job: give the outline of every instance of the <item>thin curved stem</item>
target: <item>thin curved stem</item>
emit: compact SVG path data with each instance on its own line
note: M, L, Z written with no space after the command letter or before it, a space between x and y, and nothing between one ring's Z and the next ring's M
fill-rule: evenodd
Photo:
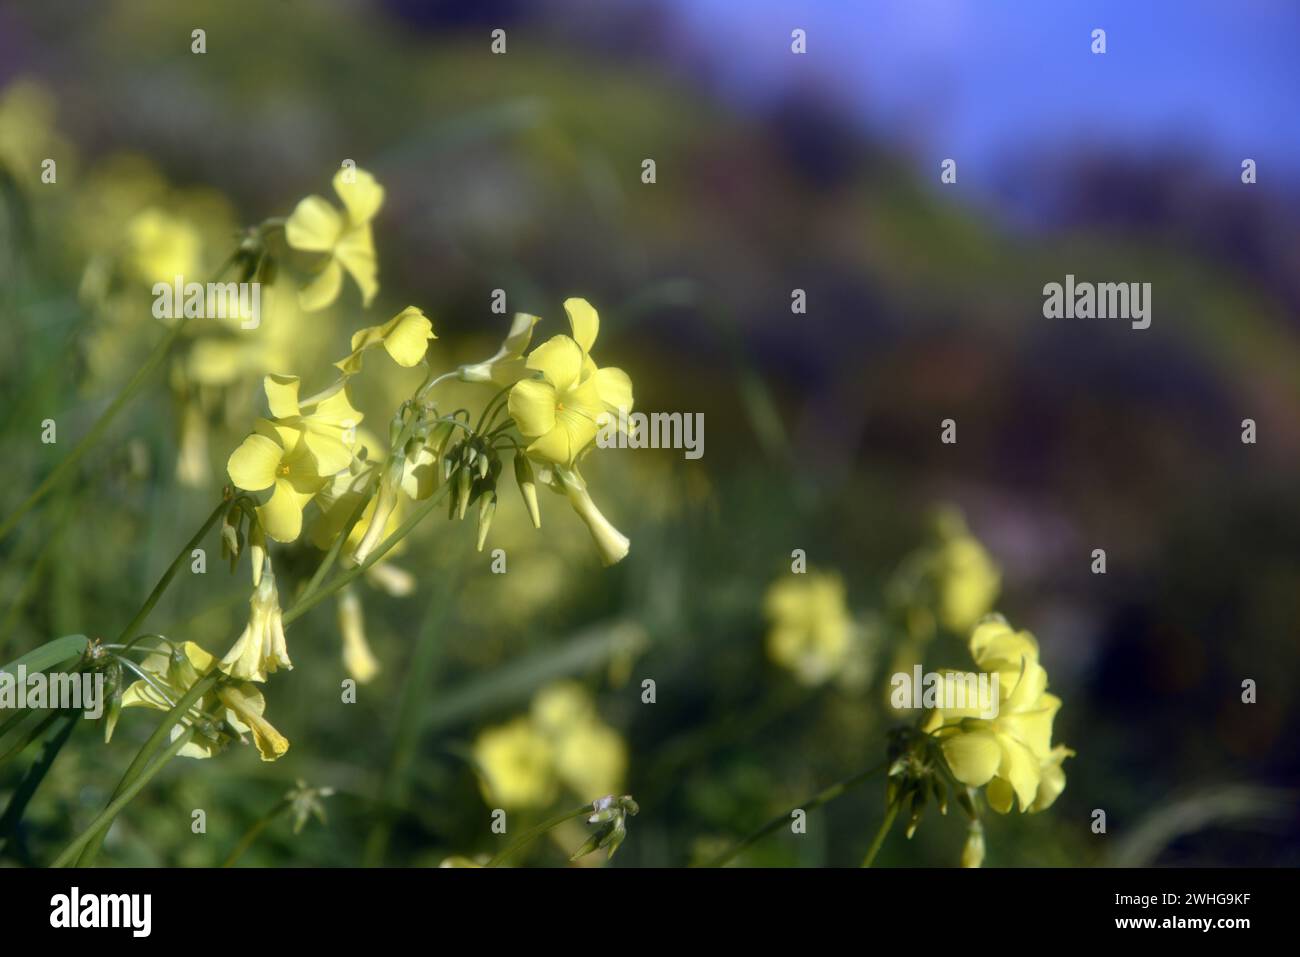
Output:
M336 575L330 583L322 586L310 595L299 598L282 616L282 623L286 627L317 604L335 593L362 574L376 563L402 539L435 507L439 504L450 488L450 483L443 483L431 497L423 502L410 516L361 563Z
M592 804L588 803L566 812L555 816L532 828L505 849L488 861L485 867L496 867L530 843L561 824L578 817L592 813L593 809Z
M884 818L864 858L861 867L870 868L897 816L901 806L901 801L896 799L889 804Z
M89 866L97 855L112 819L129 800L118 802L120 797L137 793L139 789L134 787L144 770L147 762L170 734L173 727L187 716L191 706L210 690L218 678L218 674L211 672L199 678L173 707L147 740L128 767L114 792L112 801L101 817L106 815L110 809L116 808L100 829L90 831L78 845L86 847L78 859L78 866ZM176 738L188 740L192 733L192 728Z
M747 848L790 822L792 813L797 810L811 811L826 804L851 790L885 768L886 764L882 763L844 779L829 786L814 796L776 816L728 850L705 865L707 867L720 867L725 865Z

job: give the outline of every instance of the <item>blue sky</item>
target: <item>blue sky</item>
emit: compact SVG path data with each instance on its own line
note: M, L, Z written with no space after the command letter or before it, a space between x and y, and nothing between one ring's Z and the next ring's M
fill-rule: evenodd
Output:
M1300 178L1300 2L1293 0L1093 0L780 0L672 0L673 5L717 64L731 95L761 101L786 84L812 83L835 92L867 126L922 158L958 157L962 181L992 181L1008 156L1089 148L1145 153L1182 145L1234 177L1244 156L1258 160L1262 185L1276 171ZM808 31L808 55L801 57L789 53L790 30L797 26ZM1106 29L1108 53L1092 55L1090 33L1095 27Z

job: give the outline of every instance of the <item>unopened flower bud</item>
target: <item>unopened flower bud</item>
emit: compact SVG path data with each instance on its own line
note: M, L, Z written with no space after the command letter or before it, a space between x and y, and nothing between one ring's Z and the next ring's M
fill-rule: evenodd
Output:
M531 520L535 528L540 528L540 511L537 496L536 481L532 466L525 454L517 451L514 457L514 469L516 481L519 488Z
M496 510L497 496L495 490L489 490L481 496L479 509L477 539L477 551L482 551Z

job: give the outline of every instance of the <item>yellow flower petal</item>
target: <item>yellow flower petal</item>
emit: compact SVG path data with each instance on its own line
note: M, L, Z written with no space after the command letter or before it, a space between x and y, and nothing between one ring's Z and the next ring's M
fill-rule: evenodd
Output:
M530 438L541 437L555 428L557 396L555 388L546 381L535 379L522 379L513 386L508 398L508 411L523 436Z
M573 339L584 352L590 352L599 332L599 315L586 299L578 298L568 298L563 304L570 323Z
M300 383L298 376L271 374L264 377L264 387L272 417L282 419L292 418L299 414L299 405L298 398Z
M997 771L1002 759L1002 750L993 733L985 730L956 734L943 741L942 748L950 769L958 780L972 787L979 787L989 782Z
M302 511L311 496L298 493L287 479L281 478L275 482L275 489L269 501L257 509L262 526L270 537L281 543L288 543L296 540L301 532L302 522Z
M336 300L341 289L343 273L342 268L337 260L329 259L321 272L299 291L299 304L304 311L311 312L325 308Z
M998 735L998 740L1002 748L1002 759L997 771L998 777L1007 781L1015 792L1021 811L1027 810L1034 801L1041 780L1040 761L1027 747L1005 735Z
M633 389L630 377L621 369L609 367L598 369L592 377L600 399L606 410L617 415L620 409L630 414L633 406Z
M363 306L368 307L378 291L377 272L377 261L370 226L362 225L346 231L334 249L335 260L343 266L356 282L362 294Z
M344 228L343 219L336 209L322 197L312 195L300 201L286 223L286 239L290 246L302 250L316 252L326 252L333 249Z
M430 320L418 308L409 307L388 323L390 327L383 339L383 346L396 363L404 367L413 367L424 358L429 340L435 338Z
M567 391L577 384L582 369L583 353L574 340L567 336L560 335L553 337L534 350L528 357L527 364L528 369L542 372L548 382L560 392Z
M340 169L333 178L333 188L346 207L351 224L364 224L375 216L384 201L385 192L370 173L360 168L349 170ZM353 182L346 182L350 178Z
M247 437L231 455L227 464L227 471L233 483L239 488L251 491L258 491L271 487L275 480L284 452L280 445L265 435L254 434Z

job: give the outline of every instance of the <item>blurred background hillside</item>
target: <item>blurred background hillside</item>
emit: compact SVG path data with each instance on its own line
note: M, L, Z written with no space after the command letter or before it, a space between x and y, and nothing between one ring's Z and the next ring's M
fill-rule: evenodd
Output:
M296 670L267 687L269 707L294 749L271 767L246 750L169 768L117 823L103 857L114 864L216 864L296 780L333 788L327 825L269 826L242 862L267 865L424 864L498 849L480 774L484 734L544 711L545 691L581 698L594 715L574 773L519 813L531 823L587 799L582 778L635 795L642 808L613 867L698 862L826 785L881 760L889 721L880 686L923 636L926 667L968 666L963 637L897 599L908 562L963 522L1001 572L995 608L1036 635L1061 708L1055 737L1075 748L1065 792L1048 812L988 820L989 865L1300 864L1299 753L1288 733L1300 720L1300 126L1300 11L1286 2L1102 4L825 3L541 0L162 3L90 1L0 6L0 320L0 431L6 469L0 512L8 515L97 416L158 338L146 296L132 300L104 276L123 260L143 278L218 266L239 226L288 213L350 157L388 191L375 225L381 294L364 315L353 288L328 312L265 325L250 347L193 339L115 426L110 440L0 547L0 662L59 634L115 635L225 484L224 462L260 409L261 372L316 373L345 352L351 332L417 304L434 320L434 367L490 356L508 323L490 310L493 289L506 289L510 309L543 315L542 337L566 331L560 302L583 295L601 311L601 361L630 373L639 410L704 413L706 452L604 450L587 469L605 512L634 542L625 563L602 570L577 519L548 500L538 535L513 492L503 495L491 542L509 554L510 572L494 576L469 527L432 518L394 562L418 583L405 597L364 588L366 630L383 670L350 707L337 702L343 671L333 604L316 609L290 633ZM798 550L842 583L856 649L826 680L808 680L769 655L764 599ZM87 727L48 779L5 863L42 862L95 814L153 722L133 713L106 748ZM807 836L773 835L741 858L756 865L856 865L882 814L884 788L876 781L811 815ZM152 629L224 650L246 618L247 579L216 567L182 578L150 619ZM1153 324L1042 318L1043 284L1079 280L1153 283ZM955 865L965 830L932 813L910 844L896 833L881 853L882 865ZM361 384L374 432L420 376L404 369ZM577 824L523 859L557 865L585 836ZM305 544L284 555L282 576L309 576L315 560ZM45 417L58 419L60 446L37 441ZM190 835L190 809L208 809L208 835ZM1107 29L1108 53L1089 53L1092 28ZM807 55L790 52L792 29L807 30ZM1242 159L1257 161L1259 183L1241 183ZM1095 808L1109 816L1104 838L1088 830ZM57 156L57 185L31 171ZM957 444L939 442L943 419L957 421ZM939 182L943 159L957 160L957 183ZM1094 548L1107 550L1107 574L1091 573ZM1258 703L1240 703L1246 678L1258 682ZM190 53L193 29L205 29L207 53ZM1256 420L1258 443L1242 444L1244 418ZM506 30L507 53L490 52L495 28ZM0 798L18 780L0 767Z

